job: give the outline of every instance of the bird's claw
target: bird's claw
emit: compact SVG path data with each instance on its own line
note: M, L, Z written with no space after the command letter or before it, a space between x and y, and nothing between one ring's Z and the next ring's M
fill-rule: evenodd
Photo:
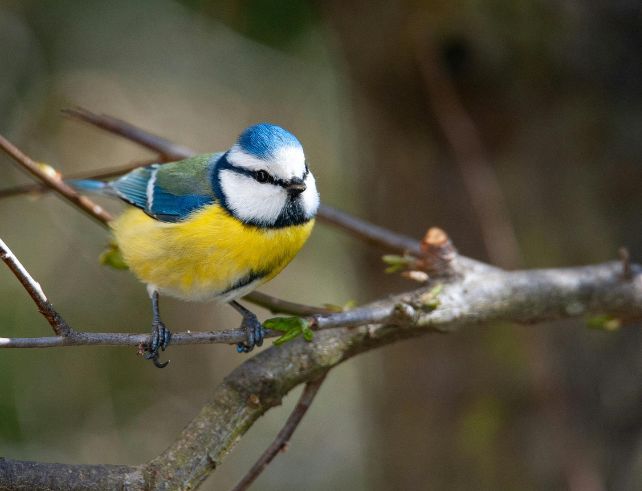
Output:
M156 367L163 368L168 365L169 361L163 362L159 362L159 348L164 352L171 340L171 331L159 320L153 323L152 328L151 341L149 347L144 355L144 358L152 361Z
M246 341L237 343L237 353L249 353L256 346L262 346L264 339L264 329L262 325L254 314L249 312L245 314L240 328L246 331Z

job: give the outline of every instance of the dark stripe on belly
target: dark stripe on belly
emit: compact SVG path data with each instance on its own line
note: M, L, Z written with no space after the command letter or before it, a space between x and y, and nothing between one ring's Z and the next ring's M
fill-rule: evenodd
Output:
M220 293L221 296L246 286L254 281L262 278L266 276L270 271L262 271L258 272L252 271L250 273L236 281L234 284Z

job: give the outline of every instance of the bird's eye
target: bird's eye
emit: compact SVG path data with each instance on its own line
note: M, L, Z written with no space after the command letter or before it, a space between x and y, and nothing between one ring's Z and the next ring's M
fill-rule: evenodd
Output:
M261 183L264 183L268 181L269 179L269 177L268 173L264 170L259 170L256 174L256 180Z

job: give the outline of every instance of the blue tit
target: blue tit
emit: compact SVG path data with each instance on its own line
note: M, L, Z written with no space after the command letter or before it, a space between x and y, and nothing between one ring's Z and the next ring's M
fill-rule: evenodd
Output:
M84 180L71 182L80 190L95 191L121 199L131 206L111 223L115 241L127 266L147 287L153 305L152 340L145 356L161 368L167 364L158 362L159 348L165 350L172 335L160 319L159 293L186 300L228 302L244 317L241 326L246 333L246 341L237 345L238 352L248 352L263 343L263 327L254 314L235 301L276 276L296 255L310 235L319 203L315 180L307 165L302 146L295 136L279 126L263 123L248 127L227 152L201 155L173 163L155 164L137 169L111 182Z

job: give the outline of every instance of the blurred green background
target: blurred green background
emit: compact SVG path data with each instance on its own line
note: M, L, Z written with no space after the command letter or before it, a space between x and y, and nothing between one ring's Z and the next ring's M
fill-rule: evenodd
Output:
M443 226L463 254L512 266L553 267L612 260L624 244L638 262L642 257L642 33L639 1L619 0L356 1L232 0L6 1L0 1L0 131L33 157L69 173L120 165L150 155L136 146L62 117L59 109L77 105L116 116L204 152L226 149L245 125L268 120L292 130L301 141L325 202L419 238L430 225ZM286 453L277 458L255 485L261 490L642 490L642 331L634 325L612 332L590 330L580 321L529 327L499 325L402 343L357 358L333 371ZM171 367L161 372L124 347L0 351L0 455L11 458L76 463L141 463L162 451L196 412L222 377L245 359L228 346L170 347ZM55 197L15 197L0 201L0 234L38 280L61 313L78 330L146 332L151 318L146 291L130 274L102 268L96 260L108 238L101 228ZM262 291L300 302L345 304L416 286L383 273L380 253L320 224L294 264ZM516 239L509 258L492 250L506 245L486 229L470 187L484 188L483 178L458 164L443 130L444 117L457 112L451 94L467 112L482 143L487 166L496 174L510 230ZM299 390L257 423L202 489L228 489L240 478L275 435L296 400ZM48 335L49 329L9 271L0 272L0 337ZM164 319L174 330L231 328L239 321L231 308L163 300ZM0 155L1 188L30 181ZM436 73L446 77L448 91L430 83Z

